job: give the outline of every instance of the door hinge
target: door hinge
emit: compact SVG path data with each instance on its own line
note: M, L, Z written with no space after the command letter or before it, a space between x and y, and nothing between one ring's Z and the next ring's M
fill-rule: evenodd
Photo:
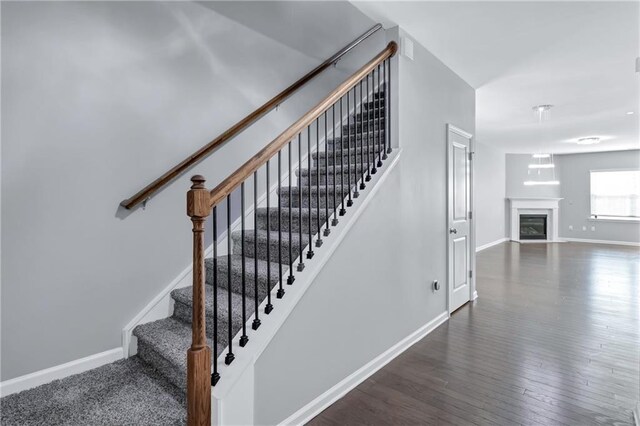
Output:
M468 218L471 219L472 219L472 215L473 216L471 211L469 211L468 214Z
M469 160L470 162L473 158L473 154L474 154L473 152L469 152L468 155Z
M473 276L473 271L471 270L469 270L469 278L472 278Z

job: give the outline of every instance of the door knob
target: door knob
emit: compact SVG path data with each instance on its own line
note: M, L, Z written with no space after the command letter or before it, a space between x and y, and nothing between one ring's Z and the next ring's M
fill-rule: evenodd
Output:
M454 228L450 228L449 231L450 234L457 234L457 230Z

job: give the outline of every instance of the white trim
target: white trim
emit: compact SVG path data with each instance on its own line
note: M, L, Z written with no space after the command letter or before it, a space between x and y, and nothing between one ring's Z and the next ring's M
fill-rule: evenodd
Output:
M4 381L0 383L0 395L2 397L29 389L60 379L87 371L116 361L123 358L123 348L120 347L109 350L42 370L12 379Z
M603 222L607 222L628 223L638 223L640 222L640 218L636 217L619 217L605 216L601 216L599 217L588 217L587 219L588 221Z
M507 241L509 241L509 240L508 236L503 238L499 239L481 246L476 247L476 253L489 248Z
M280 423L282 425L300 425L304 424L312 419L318 414L383 367L449 319L449 314L445 311L429 322L412 333L335 385Z
M634 420L636 426L640 426L640 401L636 403L636 405L632 411Z
M611 240L604 240L588 239L572 238L568 238L562 237L565 241L572 242L588 243L601 244L617 245L630 246L640 246L640 242L615 241Z

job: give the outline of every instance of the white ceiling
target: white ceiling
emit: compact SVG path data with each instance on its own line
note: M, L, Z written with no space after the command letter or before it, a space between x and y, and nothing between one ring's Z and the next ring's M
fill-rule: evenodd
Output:
M399 25L477 90L477 113L476 133L477 141L498 147L509 153L528 153L540 151L558 153L633 149L639 148L640 90L640 73L635 73L635 58L640 56L640 2L421 2L385 1L381 2L352 2L363 12L388 27ZM553 104L550 120L539 126L531 108L540 104ZM573 142L579 137L598 136L603 139L599 145L579 146Z

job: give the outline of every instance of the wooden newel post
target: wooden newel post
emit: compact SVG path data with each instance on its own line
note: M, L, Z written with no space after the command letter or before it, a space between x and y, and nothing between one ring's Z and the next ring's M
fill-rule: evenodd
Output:
M204 229L205 222L210 213L210 192L204 187L205 180L202 176L196 175L191 178L192 185L187 194L187 213L191 218L193 226L193 301L192 324L192 343L187 355L187 414L189 426L211 425L211 350L208 346L206 338L205 301Z

